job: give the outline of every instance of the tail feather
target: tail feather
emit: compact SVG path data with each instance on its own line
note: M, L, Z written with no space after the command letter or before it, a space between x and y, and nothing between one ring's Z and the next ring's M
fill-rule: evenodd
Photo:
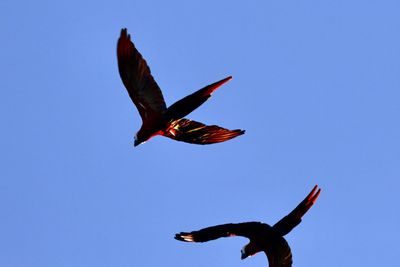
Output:
M287 234L302 221L302 218L305 214L313 205L316 201L320 194L321 190L317 185L315 185L312 190L298 206L287 215L284 217L273 226L274 229L283 236Z
M232 76L229 76L221 80L207 86L202 89L201 89L197 92L203 92L205 96L206 95L210 95L221 86L225 83L232 79Z
M219 81L209 85L189 95L176 102L168 108L165 114L167 120L171 121L179 119L184 117L196 109L200 106L211 97L211 94L221 86L232 78L232 76L223 79Z

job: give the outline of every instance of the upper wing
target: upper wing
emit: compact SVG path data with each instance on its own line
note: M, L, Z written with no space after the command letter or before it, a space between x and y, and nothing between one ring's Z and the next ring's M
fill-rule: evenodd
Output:
M255 230L263 223L255 222L245 222L247 223L230 224L226 224L214 226L202 229L198 231L186 232L182 232L175 235L175 239L182 241L189 242L204 242L217 239L222 237L239 236L250 238L254 235Z
M120 37L117 46L117 52L119 72L122 80L132 100L136 106L143 120L144 120L148 117L149 113L156 112L161 112L166 110L166 105L161 91L151 74L150 70L146 62L130 40L130 36L127 32L127 29L122 29Z
M317 189L319 188L316 184L314 187L307 197L291 212L286 216L276 223L273 227L281 236L283 236L290 232L294 227L298 225L301 221L302 216L308 211L315 202L317 199L321 191L321 189Z
M277 241L276 239L272 245L265 251L264 251L267 256L269 264L269 267L291 267L292 265L292 255L291 250L286 240L282 237L280 237Z
M215 125L209 126L203 124L195 121L183 118L173 122L170 127L163 135L172 139L189 143L198 144L209 144L221 142L226 141L240 135L244 134L245 130L229 130Z

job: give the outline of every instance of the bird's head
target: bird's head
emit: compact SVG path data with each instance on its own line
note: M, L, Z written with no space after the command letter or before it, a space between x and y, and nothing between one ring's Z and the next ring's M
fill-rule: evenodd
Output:
M243 260L247 258L248 257L250 256L246 253L245 248L247 246L244 246L241 250L241 260Z
M260 249L254 243L250 242L241 249L241 259L243 260L254 255L260 251Z
M146 140L145 140L139 137L141 136L137 133L136 135L135 133L134 140L134 147L135 147L143 143L145 143Z

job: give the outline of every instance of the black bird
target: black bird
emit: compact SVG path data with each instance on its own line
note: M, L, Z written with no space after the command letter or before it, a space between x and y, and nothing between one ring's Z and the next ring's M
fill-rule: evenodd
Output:
M270 225L264 223L258 222L233 223L214 226L191 232L182 232L175 235L175 239L187 242L205 242L223 237L240 236L250 239L250 242L241 249L241 257L242 260L259 252L263 251L267 256L270 267L288 267L292 266L292 255L291 250L287 242L283 237L301 222L302 217L311 207L315 202L321 191L316 185L305 199L291 212L271 227Z
M226 141L240 135L244 134L245 130L230 130L214 125L209 126L202 123L183 118L204 103L211 95L218 88L232 78L231 76L209 85L183 98L167 108L161 90L154 79L146 62L141 55L132 42L126 28L122 29L120 37L118 41L117 48L118 67L121 79L126 88L131 99L137 108L142 119L142 126L135 136L134 147L157 135L162 135L178 141L196 144L211 144Z

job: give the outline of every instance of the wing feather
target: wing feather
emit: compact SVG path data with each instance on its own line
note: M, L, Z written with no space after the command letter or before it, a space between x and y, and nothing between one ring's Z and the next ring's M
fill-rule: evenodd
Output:
M258 222L247 222L245 223L238 223L236 224L232 223L219 225L205 228L197 231L187 232L182 232L175 235L175 239L182 241L189 242L205 242L223 237L237 236L241 236L245 237L250 238L254 235L254 229L263 224Z
M264 251L267 256L269 264L269 267L291 267L292 265L293 260L292 259L292 255L290 247L286 240L282 237L278 238L280 239L274 241L268 249Z
M240 135L244 134L245 130L230 130L214 125L208 126L196 121L190 120L184 118L174 121L169 128L163 135L172 139L189 143L205 145L206 144L211 144L226 141Z
M131 41L130 36L127 32L127 29L122 29L120 37L117 46L117 53L119 72L124 85L126 88L130 97L136 106L143 120L145 120L152 112L163 112L167 108L161 91L159 87L151 74L150 69L142 56Z

